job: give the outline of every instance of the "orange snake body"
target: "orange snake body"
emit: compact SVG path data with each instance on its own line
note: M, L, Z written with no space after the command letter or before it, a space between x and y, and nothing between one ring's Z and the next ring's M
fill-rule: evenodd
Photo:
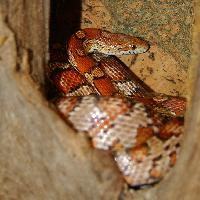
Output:
M185 106L186 102L184 98L170 96L156 93L144 83L127 67L114 55L132 54L145 53L149 48L149 44L145 41L139 38L122 34L115 34L105 31L93 28L89 28L78 31L72 35L67 46L69 64L65 60L53 59L48 73L51 80L61 95L54 102L59 112L66 121L78 131L84 131L88 133L94 147L97 148L111 151L118 166L126 181L130 186L135 187L152 184L160 181L175 163L180 149L180 142L182 137Z

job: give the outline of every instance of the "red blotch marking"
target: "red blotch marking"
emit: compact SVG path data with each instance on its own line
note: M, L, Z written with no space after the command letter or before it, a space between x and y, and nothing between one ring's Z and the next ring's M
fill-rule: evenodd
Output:
M66 93L70 92L70 91L78 86L79 86L85 82L85 80L83 76L73 69L67 69L67 70L59 72L58 71L55 75L54 74L52 79L54 83L58 89L60 91L66 94Z
M165 124L160 128L159 137L162 139L168 139L173 135L177 135L182 134L182 131L181 126L183 126L183 122L177 119L174 119Z
M113 95L116 91L111 81L109 80L111 79L105 78L101 78L103 79L98 79L94 80L94 84L95 86L102 96L109 96Z
M134 160L138 162L142 162L147 156L148 154L148 150L149 151L147 146L146 145L143 145L135 147L130 150L130 155L133 161Z
M152 128L148 127L142 127L137 129L136 144L134 145L138 146L145 143L153 134L153 132Z
M170 165L173 166L176 164L177 156L176 152L172 152L170 155Z
M85 51L84 49L82 40L78 39L74 36L72 36L69 41L68 46L68 51L70 62L81 72L79 73L83 74L87 72L90 72L92 68L96 63L94 59L84 53Z

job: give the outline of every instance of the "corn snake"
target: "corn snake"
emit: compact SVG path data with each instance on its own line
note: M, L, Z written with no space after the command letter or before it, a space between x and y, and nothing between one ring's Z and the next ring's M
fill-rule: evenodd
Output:
M151 185L160 181L175 163L180 149L180 142L182 138L185 106L186 102L184 98L165 95L156 93L142 81L127 67L116 57L116 55L145 53L149 48L149 43L137 37L120 34L116 34L93 28L80 30L73 34L68 42L67 48L68 58L65 55L60 58L54 52L51 57L54 57L51 62L48 72L48 76L61 95L54 100L57 109L60 114L75 130L87 132L95 148L107 150L111 151L116 162L124 178L129 185L133 187L140 187L146 185Z

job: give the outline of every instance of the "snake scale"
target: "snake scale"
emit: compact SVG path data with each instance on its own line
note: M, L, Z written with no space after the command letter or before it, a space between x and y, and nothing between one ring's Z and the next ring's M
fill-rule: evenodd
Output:
M92 145L96 148L110 151L111 152L118 167L127 183L132 187L141 187L145 185L151 185L160 181L171 168L175 165L180 149L180 144L183 133L184 114L185 110L186 102L184 98L166 95L155 92L143 82L126 66L115 56L119 55L138 54L147 52L149 48L149 43L137 37L116 33L112 33L107 31L94 28L87 28L78 31L72 35L67 44L67 53L59 53L54 51L51 55L51 60L48 72L48 76L55 87L59 91L59 95L53 101L60 115L78 132L86 132L91 139Z

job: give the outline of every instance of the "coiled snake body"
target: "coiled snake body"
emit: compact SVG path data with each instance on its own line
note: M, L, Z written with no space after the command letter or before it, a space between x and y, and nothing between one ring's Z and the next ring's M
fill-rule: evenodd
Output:
M145 41L139 38L122 34L115 34L105 31L93 28L89 28L78 31L72 35L68 43L67 47L69 63L65 62L60 62L65 60L54 59L51 63L50 68L48 73L51 80L61 94L54 102L59 112L66 121L78 131L84 131L88 133L94 147L97 148L111 151L118 166L128 184L133 187L147 185L155 183L162 179L170 169L175 164L180 147L180 143L183 131L183 116L185 109L185 99L156 93L145 84L114 55L145 53L149 48L149 44Z

